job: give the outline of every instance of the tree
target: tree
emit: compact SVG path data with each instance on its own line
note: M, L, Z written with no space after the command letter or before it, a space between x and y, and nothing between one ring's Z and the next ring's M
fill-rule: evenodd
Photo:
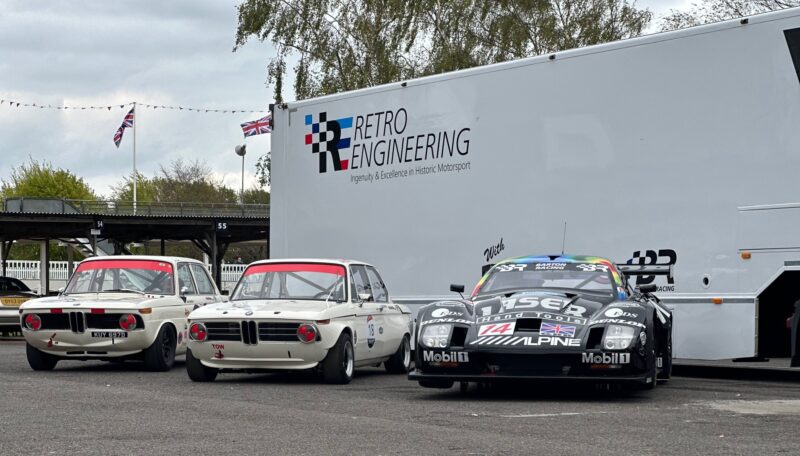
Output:
M678 10L672 9L668 15L661 19L660 24L661 31L666 31L709 23L722 21L792 7L800 6L800 1L796 0L703 0L699 3L693 3L687 10Z
M237 192L223 185L221 181L214 178L210 168L205 164L197 160L188 163L178 158L167 166L160 166L160 171L150 179L141 175L137 175L137 202L188 202L211 203L234 203L238 201ZM114 198L119 201L132 201L132 179L126 176L118 185L112 188Z
M245 190L243 197L243 204L270 204L270 193L260 188L254 187L249 189Z
M258 184L263 188L271 186L271 154L267 152L267 154L260 156L256 164L256 176Z
M12 168L9 182L3 179L1 191L3 198L21 197L42 198L58 198L82 200L97 200L95 193L85 181L68 170L54 167L50 162L40 161L30 158L29 161L16 168Z

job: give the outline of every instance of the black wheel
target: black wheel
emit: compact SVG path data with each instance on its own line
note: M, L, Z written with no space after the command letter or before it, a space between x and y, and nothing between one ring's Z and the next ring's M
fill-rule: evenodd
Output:
M405 335L402 340L396 352L384 364L386 371L392 374L403 374L408 373L410 366L411 356L410 341L408 335Z
M167 371L171 369L174 363L176 348L176 335L172 326L168 324L164 324L160 330L153 344L144 351L144 360L146 368L151 371Z
M671 378L672 362L672 339L671 328L666 333L666 341L660 355L661 361L661 367L657 377L659 380L663 382Z
M192 381L199 382L210 382L214 381L219 371L219 369L208 367L202 364L198 359L193 356L191 351L187 349L186 358L186 367L188 376Z
M59 359L58 357L45 353L26 343L26 353L28 362L31 368L36 371L44 371L53 370Z
M420 386L428 388L444 389L448 389L452 387L455 381L449 380L433 380L429 379L427 380L419 380Z
M346 332L343 332L334 346L329 351L322 363L322 370L325 381L329 383L346 384L352 380L354 369L354 351L350 335Z

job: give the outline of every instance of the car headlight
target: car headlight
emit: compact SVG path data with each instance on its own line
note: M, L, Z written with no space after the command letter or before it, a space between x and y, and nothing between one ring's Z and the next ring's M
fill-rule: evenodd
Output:
M603 339L603 348L607 350L624 350L629 348L632 346L635 335L635 328L631 326L613 325L609 325L606 330Z
M436 348L445 348L448 346L450 337L452 330L452 325L448 324L435 324L433 325L429 325L423 328L421 336L421 343L427 347Z

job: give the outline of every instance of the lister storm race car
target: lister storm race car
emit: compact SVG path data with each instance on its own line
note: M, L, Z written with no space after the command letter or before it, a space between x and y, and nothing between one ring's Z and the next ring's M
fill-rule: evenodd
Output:
M645 266L617 265L606 259L596 257L555 255L522 257L506 260L493 266L476 286L469 299L435 302L420 310L417 334L416 367L408 376L424 387L449 388L456 382L488 382L510 379L562 379L595 380L605 383L630 383L647 389L655 387L657 380L670 377L672 320L671 314L652 293L654 285L632 288L625 275L663 275L669 273L669 266ZM451 291L463 291L463 286L453 285Z

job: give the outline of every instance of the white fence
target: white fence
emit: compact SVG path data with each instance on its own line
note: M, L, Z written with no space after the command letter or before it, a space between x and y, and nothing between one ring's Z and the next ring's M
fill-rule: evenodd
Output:
M6 275L23 280L40 280L40 261L12 260L8 260L6 264ZM239 279L247 265L243 264L223 264L221 274L224 288L232 287ZM50 261L49 278L52 281L66 281L72 271L68 271L68 261ZM211 265L207 263L206 268L211 272ZM73 268L77 266L80 262L74 262Z

